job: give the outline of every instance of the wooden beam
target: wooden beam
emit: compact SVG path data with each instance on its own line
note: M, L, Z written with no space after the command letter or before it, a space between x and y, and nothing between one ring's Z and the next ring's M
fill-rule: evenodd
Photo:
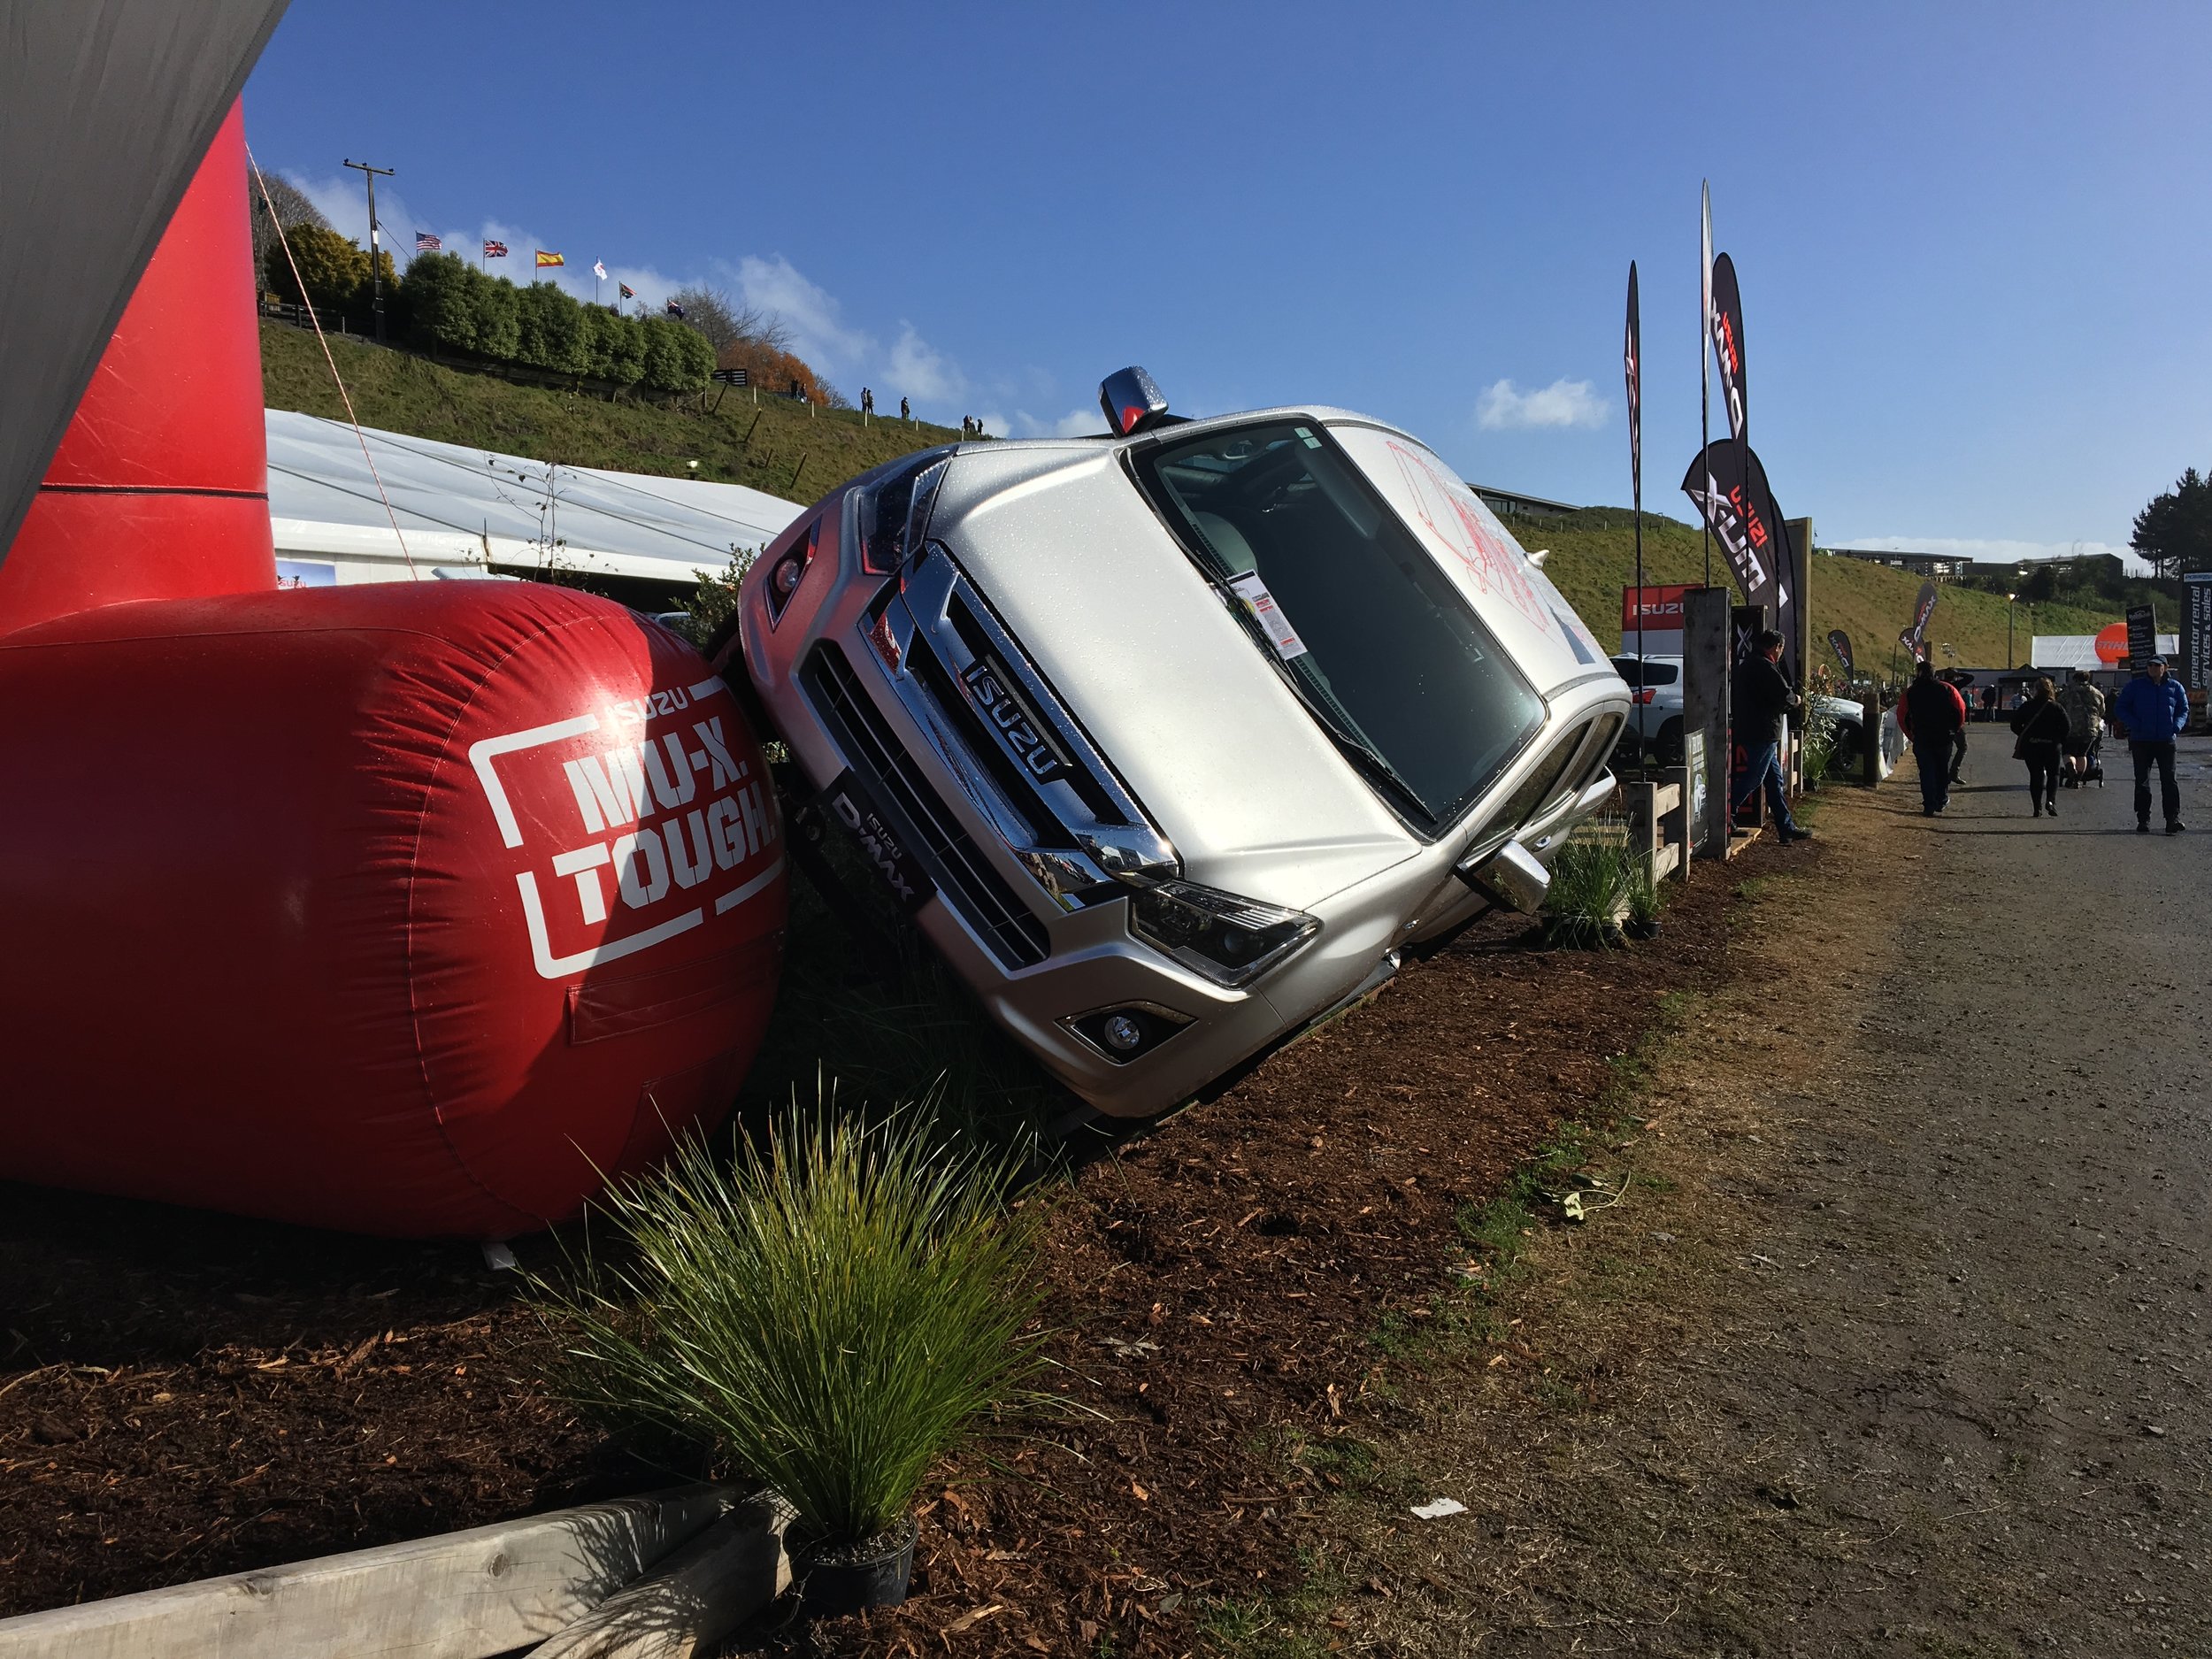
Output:
M576 1508L503 1524L0 1620L0 1659L178 1659L184 1655L229 1659L488 1659L556 1635L733 1509L741 1494L725 1486L697 1486Z
M717 1651L725 1639L788 1586L791 1573L781 1539L791 1511L765 1502L754 1504L712 1525L646 1576L598 1606L571 1627L533 1650L529 1659L686 1659Z

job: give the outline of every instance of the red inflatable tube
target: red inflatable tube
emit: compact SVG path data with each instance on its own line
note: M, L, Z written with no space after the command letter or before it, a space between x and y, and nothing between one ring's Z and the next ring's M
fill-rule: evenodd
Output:
M607 601L537 585L484 581L342 588L110 605L0 638L0 706L9 710L9 806L0 819L0 1043L8 1061L0 1176L377 1233L501 1237L573 1214L608 1175L642 1168L680 1131L725 1113L769 1018L786 912L781 828L759 752L729 691L688 645Z
M139 282L0 571L0 634L73 611L118 601L273 590L276 579L268 511L262 370L250 237L242 118L233 108Z

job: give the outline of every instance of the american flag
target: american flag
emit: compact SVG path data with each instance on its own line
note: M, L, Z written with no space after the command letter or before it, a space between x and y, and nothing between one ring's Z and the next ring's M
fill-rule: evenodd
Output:
M483 253L485 257L505 257L508 254L507 245L503 242L486 240L483 243Z
M442 248L442 237L428 233L418 232L415 240L417 252L431 252L441 251Z
M636 297L635 292L627 283L619 283L618 287L620 295L623 299L633 299Z
M665 303L665 311L667 315L680 319L685 316L684 311L675 299L670 298Z

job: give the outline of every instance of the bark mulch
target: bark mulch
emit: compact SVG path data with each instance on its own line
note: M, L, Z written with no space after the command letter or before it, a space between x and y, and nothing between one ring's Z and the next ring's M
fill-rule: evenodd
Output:
M1359 1469L1368 1435L1386 1425L1392 1409L1381 1384L1402 1338L1435 1317L1439 1297L1475 1265L1457 1224L1463 1210L1498 1194L1516 1165L1551 1143L1563 1119L1586 1118L1659 1017L1663 995L1717 982L1724 968L1730 894L1760 871L1817 855L1759 844L1725 867L1701 867L1668 908L1663 938L1632 949L1594 953L1529 949L1518 922L1490 922L1426 962L1409 964L1371 1003L1274 1057L1230 1091L1089 1163L1053 1215L1049 1254L1060 1387L1078 1414L971 1454L926 1495L912 1599L902 1608L798 1631L753 1633L740 1650L836 1655L1185 1655L1202 1647L1222 1601L1250 1605L1299 1584L1298 1517Z
M1379 1387L1398 1331L1417 1331L1469 1258L1455 1218L1606 1092L1612 1060L1640 1042L1666 992L1711 982L1722 969L1729 892L1770 861L1809 856L1758 849L1725 868L1702 868L1670 906L1664 938L1628 951L1530 950L1517 923L1494 921L1400 974L1372 1002L1260 1066L1225 1094L1094 1156L1054 1203L1048 1248L1056 1386L1072 1409L964 1456L926 1494L912 1599L905 1608L792 1632L757 1632L743 1647L846 1654L1184 1654L1200 1645L1209 1609L1295 1587L1297 1517L1324 1496L1386 1401ZM536 1325L472 1247L399 1245L0 1185L0 1616L468 1526L664 1481L528 1383ZM525 1241L525 1262L555 1260L553 1243Z

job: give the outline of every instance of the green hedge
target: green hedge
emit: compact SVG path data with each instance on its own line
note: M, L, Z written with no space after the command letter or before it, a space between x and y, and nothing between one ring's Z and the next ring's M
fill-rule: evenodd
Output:
M714 349L703 335L670 319L626 317L603 307L581 303L551 283L534 283L521 288L505 278L493 278L454 255L422 254L412 261L402 283L396 310L410 340L432 351L457 352L669 396L703 391L716 364Z

